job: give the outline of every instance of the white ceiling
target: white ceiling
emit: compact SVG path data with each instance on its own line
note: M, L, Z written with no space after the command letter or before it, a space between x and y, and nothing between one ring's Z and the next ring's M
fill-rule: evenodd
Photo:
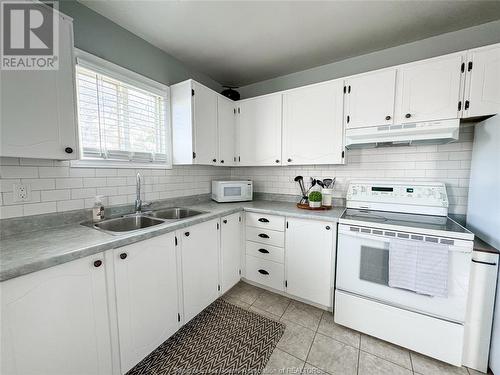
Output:
M500 18L500 1L255 1L226 1L106 0L80 0L80 2L177 58L193 68L210 76L222 84L232 84L240 86L409 42L495 20Z

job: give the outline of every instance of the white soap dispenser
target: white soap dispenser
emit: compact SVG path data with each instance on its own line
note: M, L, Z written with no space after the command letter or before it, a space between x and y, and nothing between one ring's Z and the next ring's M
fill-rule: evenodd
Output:
M104 217L104 213L103 196L96 196L95 198L95 202L92 211L92 218L93 222L103 221Z

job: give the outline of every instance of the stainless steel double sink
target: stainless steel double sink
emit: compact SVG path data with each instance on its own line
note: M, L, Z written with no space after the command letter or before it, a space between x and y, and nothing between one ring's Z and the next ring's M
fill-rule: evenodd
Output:
M126 215L116 218L106 219L97 223L91 223L93 228L113 234L120 234L139 230L165 223L178 221L187 218L199 215L205 213L205 212L187 208L175 207L151 211L147 211L142 213ZM84 225L88 225L88 223L84 223Z

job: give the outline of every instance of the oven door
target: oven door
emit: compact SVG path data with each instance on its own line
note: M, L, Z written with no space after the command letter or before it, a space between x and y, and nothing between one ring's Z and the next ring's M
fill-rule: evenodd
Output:
M472 245L472 241L453 240L447 239L440 242L453 243L449 246L448 294L446 298L423 295L407 290L389 287L389 246L392 239L398 236L397 232L351 225L340 224L338 236L337 272L336 289L370 298L376 301L404 309L429 315L455 322L464 323L465 317L469 280ZM411 233L404 233L407 238Z

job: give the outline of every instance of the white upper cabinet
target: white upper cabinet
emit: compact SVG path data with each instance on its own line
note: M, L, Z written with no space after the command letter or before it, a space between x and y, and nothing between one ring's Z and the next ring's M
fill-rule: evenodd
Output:
M62 375L75 374L98 375L112 375L110 330L106 282L106 271L103 259L104 255L100 253L2 282L0 286L1 300L1 350L0 373L7 375L35 375L39 374Z
M286 292L290 294L328 307L332 306L332 299L333 273L335 261L334 256L334 247L336 236L334 223L312 220L287 218L288 226L286 230L285 262L287 283Z
M221 273L220 271L222 293L226 292L240 280L240 267L242 240L241 233L242 229L241 216L240 212L221 218L221 241L220 245L221 253Z
M281 158L282 94L278 93L245 100L237 103L238 107L237 116L238 138L238 155L239 165L246 166L258 166L281 165Z
M186 323L216 299L219 293L219 276L218 272L219 268L219 233L218 229L219 223L218 219L198 224L178 232L178 236L181 246L182 270L183 299L184 311L184 322Z
M467 70L463 117L471 117L498 114L500 111L500 44L493 45L468 51L466 68Z
M172 137L173 141L173 164L192 164L213 165L217 164L218 143L217 132L217 100L218 94L214 91L192 80L188 80L171 86Z
M304 87L283 93L283 165L320 164L343 164L343 80L337 80L329 82Z
M461 95L461 66L464 59L464 53L458 53L404 65L398 68L395 124L458 118L458 105Z
M218 157L217 164L224 166L230 166L234 165L236 158L235 150L236 136L236 125L235 106L235 102L229 99L223 98L222 96L218 96L217 100L218 126Z
M345 108L344 121L346 128L358 128L391 124L393 123L395 99L396 77L396 69L395 68L358 75L348 78L345 82L345 100L344 104Z
M198 83L193 81L194 97L193 95L194 130L195 128L194 140L195 164L214 165L217 163L218 132L217 134L217 98L218 94L214 91Z
M75 83L73 45L73 30L72 21L61 15L59 25L59 54L58 58L59 66L58 70L28 71L0 70L0 135L0 156L36 158L64 160L76 159L78 155L78 142L75 99Z
M121 373L124 374L167 339L179 328L178 313L178 294L175 239L174 233L170 233L113 250L116 296L120 351Z

